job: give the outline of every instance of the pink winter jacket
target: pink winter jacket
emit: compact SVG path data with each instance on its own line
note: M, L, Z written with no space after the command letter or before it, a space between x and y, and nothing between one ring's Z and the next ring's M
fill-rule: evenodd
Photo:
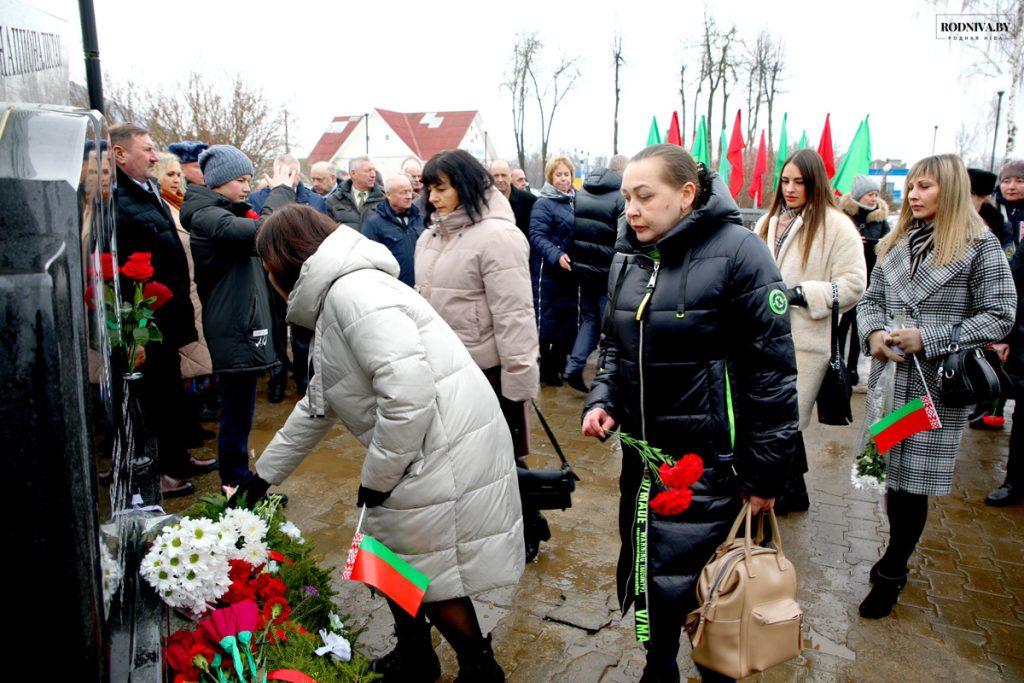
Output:
M415 254L415 272L416 288L456 333L480 368L485 370L500 365L502 394L509 400L524 401L536 397L539 386L538 362L539 344L534 316L529 265L529 244L515 223L511 206L501 193L492 188L487 191L482 219L473 224L462 205L444 218L435 212L432 225L418 238Z

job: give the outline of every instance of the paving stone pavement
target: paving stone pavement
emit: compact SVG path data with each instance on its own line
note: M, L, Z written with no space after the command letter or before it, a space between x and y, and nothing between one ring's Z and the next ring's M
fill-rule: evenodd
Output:
M912 563L911 578L891 618L871 622L857 616L857 605L868 591L868 571L883 549L888 529L880 495L852 488L849 474L860 432L864 393L854 394L855 426L842 428L813 425L805 435L810 464L811 510L780 519L784 549L799 571L799 600L805 610L805 649L800 657L749 680L784 681L1024 681L1024 505L995 510L982 504L986 493L1003 481L1010 419L1004 432L966 432L952 495L931 500L928 524ZM493 632L496 654L512 682L558 681L620 683L638 680L643 667L643 649L632 638L632 615L620 616L614 600L614 566L619 543L615 524L620 453L614 446L579 436L579 414L584 396L568 387L543 389L540 403L581 479L571 510L547 513L553 536L517 585L476 596L484 632ZM363 452L340 425L332 431L280 489L290 495L289 516L319 547L325 565L337 568L342 565L358 516L354 504ZM383 599L373 598L364 586L341 582L335 573L342 602L353 626L366 629L358 645L374 657L394 645L391 618ZM268 405L262 385L251 446L259 453L285 419L295 399L290 386L285 404ZM531 466L554 466L553 452L538 425L533 425ZM453 651L434 634L447 683L458 671ZM684 641L679 663L685 676L698 680ZM204 476L199 490L215 490L216 475ZM181 509L188 501L175 501L167 507Z

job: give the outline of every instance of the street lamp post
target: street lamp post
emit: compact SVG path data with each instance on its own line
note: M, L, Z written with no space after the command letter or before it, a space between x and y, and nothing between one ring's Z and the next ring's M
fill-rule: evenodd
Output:
M934 156L935 152L937 137L938 125L935 124L933 134L933 141L931 153Z
M1001 102L1005 91L1001 90L997 92L998 97L995 123L993 137L993 142L990 166L990 170L995 171L995 158L998 135L999 123L1001 111Z

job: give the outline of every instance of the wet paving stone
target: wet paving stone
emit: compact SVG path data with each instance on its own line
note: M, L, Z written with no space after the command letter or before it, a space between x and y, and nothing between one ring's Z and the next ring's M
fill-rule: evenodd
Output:
M852 488L849 475L860 435L863 393L854 394L855 424L845 428L813 424L804 435L811 469L806 477L813 509L779 519L786 553L798 569L798 599L805 612L805 649L801 656L749 681L1024 681L1024 505L998 509L985 506L982 498L1004 478L1009 426L997 433L966 430L952 495L931 500L928 523L918 553L912 558L910 580L890 618L874 621L859 618L856 607L869 590L868 571L888 540L888 524L880 495ZM561 682L630 683L640 679L645 651L634 641L632 615L620 616L614 598L614 569L619 545L616 518L621 453L614 444L581 438L578 428L583 395L567 387L543 390L540 403L581 478L570 510L546 513L553 536L517 585L476 597L484 630L493 632L496 655L513 683ZM341 427L335 427L280 489L290 495L289 516L318 546L324 565L330 567L350 624L365 629L358 646L374 657L394 646L392 620L384 602L360 585L340 582L340 569L359 514L354 505L363 450ZM296 398L291 387L284 404L268 405L262 385L250 447L259 453L287 417ZM539 426L533 425L531 466L555 466L556 461ZM458 672L453 651L435 632L434 640L444 673L442 681L450 683ZM683 679L698 680L685 641L679 654ZM200 493L217 491L216 474L196 479ZM207 457L216 449L211 441L192 455ZM168 501L167 509L182 510L191 500Z

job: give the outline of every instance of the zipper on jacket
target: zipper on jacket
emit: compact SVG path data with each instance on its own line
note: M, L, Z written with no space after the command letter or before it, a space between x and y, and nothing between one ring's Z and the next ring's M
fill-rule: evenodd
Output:
M729 424L730 436L730 450L735 451L735 420L733 403L732 398L731 384L727 362L723 362L725 370L725 382L727 415Z
M646 441L645 389L644 372L644 326L643 313L653 294L655 288L660 266L659 262L655 260L652 274L645 290L644 296L637 310L636 319L639 323L639 344L638 357L640 392L641 430L642 439Z

